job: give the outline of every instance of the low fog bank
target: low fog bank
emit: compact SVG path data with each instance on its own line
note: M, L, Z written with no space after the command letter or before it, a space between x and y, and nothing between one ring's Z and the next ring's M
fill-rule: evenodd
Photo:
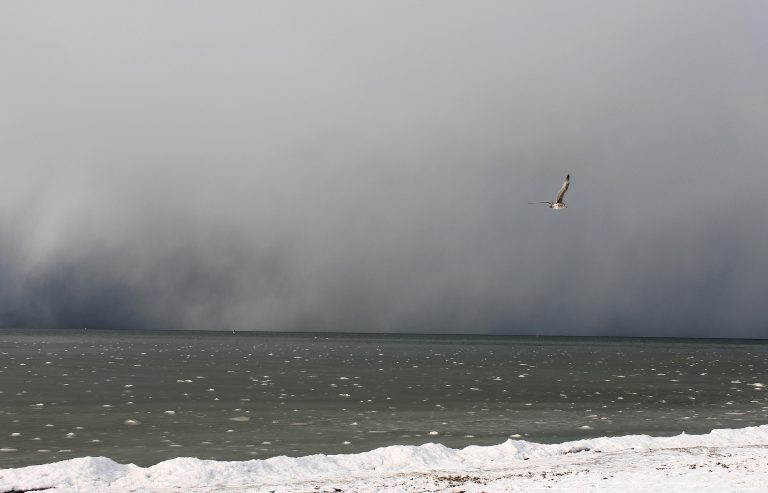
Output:
M544 334L751 337L767 336L768 306L763 300L768 272L768 223L763 189L768 179L768 68L768 36L756 20L768 13L762 3L677 2L591 3L573 7L537 2L379 4L363 7L342 2L325 5L169 2L71 8L36 2L6 2L0 8L0 55L7 66L0 84L0 163L0 326ZM567 172L573 177L566 210L554 212L526 202L552 199Z

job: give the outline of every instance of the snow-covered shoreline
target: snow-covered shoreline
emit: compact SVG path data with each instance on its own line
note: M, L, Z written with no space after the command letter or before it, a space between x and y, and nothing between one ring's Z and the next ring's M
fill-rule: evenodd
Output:
M768 491L768 425L747 428L714 430L706 435L680 435L672 437L652 437L644 435L605 437L554 444L540 444L512 439L496 446L470 446L463 449L452 449L439 444L385 447L358 454L320 455L293 458L281 456L268 459L231 462L176 458L145 468L117 463L105 457L86 457L48 464L0 470L0 492L47 489L53 493L201 491L208 492L236 491L240 492L349 491L530 491L559 489L565 491L589 488L607 491L662 491L674 484L674 491Z

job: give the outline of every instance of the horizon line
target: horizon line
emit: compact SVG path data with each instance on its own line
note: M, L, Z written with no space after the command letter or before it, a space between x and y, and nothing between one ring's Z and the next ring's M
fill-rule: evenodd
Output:
M283 330L233 329L165 329L143 328L112 328L38 327L0 327L0 331L20 330L39 331L79 331L128 332L175 332L198 333L233 333L283 335L314 335L323 334L339 336L402 336L425 337L500 337L559 338L604 338L627 339L670 339L740 341L768 341L768 337L760 338L756 337L676 336L652 335L654 336L630 335L549 334L499 333L471 333L449 332L375 332L353 331L303 330Z

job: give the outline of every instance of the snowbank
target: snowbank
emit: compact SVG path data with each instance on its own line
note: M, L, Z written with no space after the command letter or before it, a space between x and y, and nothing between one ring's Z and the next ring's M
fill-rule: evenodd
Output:
M105 457L86 457L49 464L12 469L0 469L0 492L53 488L47 491L59 493L75 491L82 493L137 491L281 491L311 490L307 485L333 482L346 485L344 491L386 491L390 482L394 491L419 491L407 489L421 485L420 481L443 481L447 492L460 483L464 491L473 491L472 485L489 492L489 482L507 480L506 491L523 484L525 479L539 483L559 477L586 478L593 469L604 479L645 462L637 478L644 491L653 491L653 485L648 483L649 473L678 468L690 476L695 468L708 467L711 474L730 474L736 471L724 466L719 472L712 453L704 454L703 450L716 449L729 451L722 457L739 458L739 450L748 446L750 452L742 455L757 458L742 470L760 476L758 483L750 476L745 486L764 484L768 492L768 424L757 427L715 430L705 435L681 435L673 437L652 437L644 435L599 438L555 444L539 444L512 439L495 446L471 446L458 450L435 444L416 446L390 446L358 454L320 455L292 458L283 456L262 460L229 462L182 458L168 460L147 468L117 463ZM560 473L554 476L544 471L541 479L530 474L542 468ZM429 489L441 492L440 487L430 483ZM589 458L592 469L585 466L584 458ZM688 463L698 454L698 462Z

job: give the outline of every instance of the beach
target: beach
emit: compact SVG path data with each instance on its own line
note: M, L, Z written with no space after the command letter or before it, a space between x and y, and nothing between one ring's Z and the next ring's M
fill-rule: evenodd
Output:
M418 446L390 446L359 454L319 455L294 458L284 457L245 461L215 461L186 458L173 459L148 467L120 464L103 457L78 458L50 464L0 470L0 492L48 491L52 493L147 492L195 491L200 492L254 492L295 493L308 491L327 492L429 492L558 491L689 492L710 491L721 492L768 491L768 425L734 430L719 430L703 435L605 437L557 444L541 444L511 440L495 446L471 446L457 451L435 443Z

